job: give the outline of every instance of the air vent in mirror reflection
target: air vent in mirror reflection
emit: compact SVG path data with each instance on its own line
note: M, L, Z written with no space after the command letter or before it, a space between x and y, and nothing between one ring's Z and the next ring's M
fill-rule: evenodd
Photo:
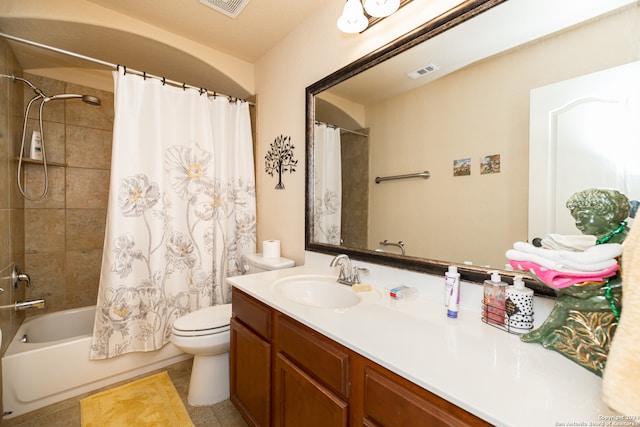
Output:
M437 71L440 68L433 64L430 64L426 66L411 72L407 73L407 75L413 79L417 79L433 72Z

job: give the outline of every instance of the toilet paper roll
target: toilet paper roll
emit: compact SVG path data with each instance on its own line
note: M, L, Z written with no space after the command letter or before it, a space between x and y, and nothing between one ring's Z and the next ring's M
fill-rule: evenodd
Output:
M263 243L263 258L278 258L281 256L280 249L280 240L264 240Z

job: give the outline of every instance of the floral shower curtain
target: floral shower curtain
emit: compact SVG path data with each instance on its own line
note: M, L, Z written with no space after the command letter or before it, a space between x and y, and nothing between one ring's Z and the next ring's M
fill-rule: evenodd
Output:
M342 193L341 152L340 129L321 123L316 123L314 130L314 166L315 170L314 177L314 219L313 236L315 242L337 244L341 244L341 205Z
M233 102L224 97L209 98L195 90L166 86L156 79L145 79L136 75L115 72L115 114L107 224L91 355L91 359L104 359L130 352L157 350L169 342L173 320L199 308L230 302L230 290L225 281L225 277L244 273L243 255L255 252L255 188L251 128L247 102Z

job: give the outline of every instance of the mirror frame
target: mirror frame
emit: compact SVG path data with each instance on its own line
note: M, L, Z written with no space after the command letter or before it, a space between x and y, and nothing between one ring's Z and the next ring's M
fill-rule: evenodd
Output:
M508 0L466 0L459 5L372 52L356 60L306 88L306 126L305 130L306 148L306 170L305 179L306 191L305 214L305 250L333 255L345 253L352 259L435 275L443 275L451 264L457 266L463 280L481 283L488 278L490 269L478 266L459 264L444 261L377 252L370 250L312 242L314 189L313 170L314 161L313 150L313 137L315 118L315 95L320 93L382 62L446 31ZM525 283L539 295L555 297L554 290L525 275ZM508 282L513 282L513 277L523 273L499 269L502 277Z

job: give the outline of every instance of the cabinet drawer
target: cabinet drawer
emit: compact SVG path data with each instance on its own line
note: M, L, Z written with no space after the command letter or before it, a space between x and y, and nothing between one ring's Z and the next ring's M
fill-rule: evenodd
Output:
M455 427L478 426L488 426L491 425L443 399L399 377L395 378L366 367L364 374L364 414L363 425L368 426L402 427L449 426Z
M327 338L314 332L302 325L278 314L276 322L277 351L284 353L302 367L311 375L334 392L346 399L349 395L349 354Z
M271 326L272 324L271 311L268 307L234 287L232 299L232 316L235 317L267 341L271 341Z

